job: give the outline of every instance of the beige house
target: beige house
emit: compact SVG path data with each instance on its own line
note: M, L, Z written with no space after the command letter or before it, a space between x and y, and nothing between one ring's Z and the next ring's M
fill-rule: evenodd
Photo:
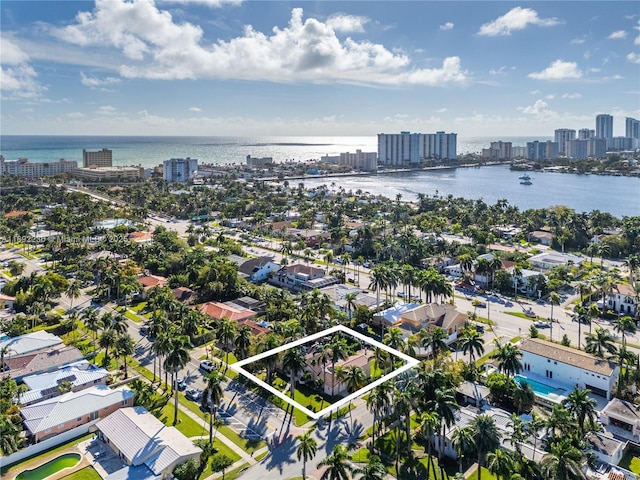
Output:
M330 362L325 365L319 362L317 353L310 353L306 355L307 365L305 372L310 372L313 376L322 380L323 384L323 392L327 395L339 395L347 392L347 387L338 377L338 370L350 367L358 367L362 369L366 378L370 378L371 374L370 358L367 354L367 350L360 350L359 352L335 364L336 376L332 375L332 366Z

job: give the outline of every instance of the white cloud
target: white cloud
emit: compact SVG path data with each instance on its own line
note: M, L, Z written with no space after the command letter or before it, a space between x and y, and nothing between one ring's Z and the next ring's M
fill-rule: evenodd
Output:
M566 62L562 60L555 60L550 66L539 72L535 72L528 75L531 78L541 80L554 80L577 79L582 77L582 73L576 62Z
M491 69L489 72L490 75L497 76L506 76L509 70L514 70L517 68L513 66L509 67L510 66L502 66L497 69Z
M528 94L533 95L538 95L542 92L539 90L531 90L533 91L529 91Z
M121 79L114 77L107 77L103 79L96 78L94 77L90 77L81 72L81 83L86 86L93 87L97 87L116 84L120 83Z
M545 99L554 99L556 95L554 94L549 94L545 96Z
M202 110L201 108L197 107L192 107L188 108L188 111L195 112L201 112Z
M2 37L2 55L0 58L0 91L3 91L2 99L37 99L46 88L39 84L36 79L37 75L35 70L29 63L29 56L15 43L7 37Z
M443 60L442 68L415 68L405 53L391 51L382 45L365 40L357 42L351 38L339 39L329 21L341 28L354 28L365 23L364 17L333 17L325 23L313 18L304 19L302 8L293 8L288 25L283 28L275 26L270 33L259 32L250 25L245 25L243 35L229 40L219 40L212 44L204 40L202 28L187 22L175 23L171 13L158 9L151 1L127 2L123 0L96 0L96 8L91 12L82 12L77 15L74 23L63 28L50 30L55 36L76 45L119 49L124 58L119 72L122 76L130 78L173 79L236 79L277 82L334 82L356 84L372 84L395 85L404 83L430 85L465 83L468 73L461 68L459 57L448 57Z
M598 68L594 67L589 69L589 72L593 73L597 73L601 71L601 68Z
M634 44L636 45L640 45L640 35L638 35L634 40ZM640 20L639 20L634 28L634 29L639 30L640 30Z
M574 38L576 39L572 39L570 43L576 45L584 44L586 40L583 38Z
M100 106L97 111L98 114L103 115L109 116L116 115L116 108L112 106L108 105L104 105L106 106Z
M529 8L515 7L504 15L491 22L482 25L478 34L488 36L499 36L510 35L512 31L523 30L529 25L548 26L558 25L560 22L555 18L548 18L546 19L540 18L535 10Z
M85 116L85 114L81 112L71 112L64 115L67 116L65 117L72 119L77 119L84 118Z
M340 14L330 16L325 23L335 31L347 33L354 32L364 32L364 25L370 21L368 18L364 17Z
M213 8L220 8L229 5L233 6L242 4L244 0L162 0L162 3L192 4L196 2Z
M632 52L627 55L627 60L632 63L640 64L640 55L637 54Z
M566 93L562 95L562 98L569 99L578 99L582 97L582 96L580 93L576 92L572 93Z
M610 39L622 39L626 38L628 34L627 32L623 30L618 30L620 31L615 31L610 34L607 38Z
M439 29L444 31L446 30L450 30L454 28L454 23L450 22L447 22L439 26Z
M559 115L550 109L548 103L541 99L538 99L533 105L525 107L518 107L524 114L531 115L537 118L542 119L547 119L552 117L556 117Z
M439 109L432 110L435 112L438 113L443 113L447 111L447 108L441 108Z

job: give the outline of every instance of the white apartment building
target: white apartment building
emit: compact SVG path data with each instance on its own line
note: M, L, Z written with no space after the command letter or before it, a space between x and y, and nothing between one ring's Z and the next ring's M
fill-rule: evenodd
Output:
M188 157L184 158L172 158L163 162L163 179L168 182L186 182L192 180L194 175L198 169L198 160Z
M566 155L567 149L567 141L575 140L576 136L576 131L572 129L562 128L554 130L555 136L554 140L558 145L558 153L561 155Z
M605 139L607 149L611 147L613 136L613 116L606 114L600 114L596 116L596 127L595 129L596 137L599 138Z
M538 378L542 380L547 379L555 384L559 384L565 387L567 391L571 391L575 385L582 389L588 389L596 394L610 399L619 375L619 367L615 362L597 357L580 350L536 338L528 338L521 343L519 347L521 352L522 375L526 377Z
M61 174L74 174L77 168L77 161L69 161L62 159L52 162L31 162L26 158L22 157L14 161L5 161L4 157L0 154L0 174L5 175L11 175L32 178L37 178L45 176L51 176Z
M455 160L457 156L457 134L442 131L432 134L412 133L404 131L399 134L378 134L378 160L381 165L400 166L406 166L417 165L425 161L434 160L438 161L445 160Z

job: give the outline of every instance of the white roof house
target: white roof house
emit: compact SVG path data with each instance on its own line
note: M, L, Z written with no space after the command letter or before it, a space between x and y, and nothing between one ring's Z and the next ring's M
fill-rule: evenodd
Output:
M548 251L532 256L528 260L533 267L545 270L562 265L567 265L571 263L578 266L584 261L584 257L568 254L559 253L559 252Z
M15 337L10 338L0 341L0 349L8 347L10 356L20 355L41 350L64 343L59 337L48 332L42 330Z
M89 421L100 418L104 412L133 403L134 392L128 388L124 387L113 390L104 385L100 385L76 392L69 392L60 396L45 400L41 402L21 408L20 412L23 417L25 428L37 439L42 439L47 436L57 434Z
M380 324L384 324L388 326L393 325L399 322L404 314L420 306L420 303L407 303L399 302L391 307L378 313L374 314L373 320Z
M22 381L29 389L20 396L20 404L27 405L50 398L58 395L58 389L61 383L65 381L71 382L74 392L98 384L105 384L109 374L107 370L98 367L85 360L80 361L67 366L56 371L23 377Z
M174 427L167 427L143 407L131 407L120 409L100 421L96 425L102 436L117 453L124 457L129 465L134 466L146 465L156 476L168 476L176 466L185 462L191 458L198 458L203 451Z

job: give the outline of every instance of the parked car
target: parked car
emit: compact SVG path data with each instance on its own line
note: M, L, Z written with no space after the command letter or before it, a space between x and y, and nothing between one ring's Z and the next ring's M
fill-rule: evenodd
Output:
M176 381L178 390L181 391L185 390L187 385L186 383L186 379L182 378L178 378Z
M550 328L551 326L550 322L544 321L537 321L532 324L537 328Z
M193 389L186 389L185 394L186 398L193 401L199 401L201 397L201 393L199 390Z
M200 369L208 373L209 373L216 369L216 367L211 360L204 360L200 362Z

